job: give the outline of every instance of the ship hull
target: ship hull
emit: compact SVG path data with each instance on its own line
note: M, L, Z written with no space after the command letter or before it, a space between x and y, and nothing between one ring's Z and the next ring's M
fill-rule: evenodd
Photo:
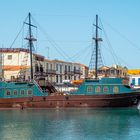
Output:
M69 107L78 108L76 107L85 108L92 108L101 107L99 108L106 107L130 107L138 104L138 103L140 99L140 94L138 93L130 93L126 94L126 93L124 94L120 94L102 95L52 95L44 97L40 96L40 97L35 96L33 97L15 98L12 98L0 99L0 108L22 108L20 109L27 108L71 108Z

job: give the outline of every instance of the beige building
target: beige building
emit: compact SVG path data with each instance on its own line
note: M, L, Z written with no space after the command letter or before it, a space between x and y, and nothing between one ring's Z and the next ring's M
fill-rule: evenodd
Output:
M87 77L88 69L87 67L81 64L77 63L68 62L59 60L51 60L47 59L43 56L37 54L33 54L33 68L34 78L37 79L41 77L45 78L45 79L50 81L50 82L58 84L62 84L65 81L77 80L83 78ZM12 80L17 79L22 77L23 78L26 80L30 80L30 55L28 50L27 49L17 48L11 48L13 49L6 48L2 48L1 50L0 48L0 53L3 54L3 62L4 78L7 80Z
M126 77L127 75L127 69L128 68L117 65L112 65L111 67L105 66L103 66L99 68L98 69L97 74L98 72L98 77ZM90 77L94 77L95 73L94 69L93 71L90 72Z

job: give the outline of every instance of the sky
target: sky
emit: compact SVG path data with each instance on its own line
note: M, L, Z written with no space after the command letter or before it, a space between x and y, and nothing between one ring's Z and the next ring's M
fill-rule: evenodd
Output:
M97 13L99 17L99 26L103 29L98 33L103 40L100 44L102 58L104 65L110 66L116 64L128 67L130 69L140 69L140 14L140 7L139 9L140 1L138 0L0 0L0 16L1 20L0 25L0 46L8 48L11 47L25 47L26 42L22 40L27 35L25 27L21 32L21 36L20 34L13 45L13 43L22 26L24 21L30 11L33 18L33 24L37 26L37 30L35 29L33 30L34 36L39 40L35 43L36 53L37 53L51 59L57 59L67 61L78 62L89 66L90 61L93 48L94 48L94 43L92 39L95 34L95 28L92 23L95 23L95 17Z

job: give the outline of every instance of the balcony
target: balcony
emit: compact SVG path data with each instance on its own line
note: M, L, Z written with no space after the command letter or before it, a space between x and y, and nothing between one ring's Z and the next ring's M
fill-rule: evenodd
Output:
M80 70L74 70L73 73L76 74L82 74Z
M48 69L46 69L46 73L49 74L56 74L56 70Z
M43 76L52 75L56 74L56 70L47 69L46 72L35 72L35 76Z
M72 71L66 71L65 69L64 74L73 75L75 73Z

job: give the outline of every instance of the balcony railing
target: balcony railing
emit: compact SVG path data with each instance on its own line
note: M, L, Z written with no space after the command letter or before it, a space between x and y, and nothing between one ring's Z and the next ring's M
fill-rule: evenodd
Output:
M74 70L74 72L73 70L74 74L81 74L81 71L79 70Z
M46 72L35 72L35 76L46 76L52 74L54 74L52 75L56 74L56 70L47 69Z
M71 75L75 73L72 71L66 71L65 69L64 74L66 74Z
M56 70L48 69L46 71L47 74L56 74Z

